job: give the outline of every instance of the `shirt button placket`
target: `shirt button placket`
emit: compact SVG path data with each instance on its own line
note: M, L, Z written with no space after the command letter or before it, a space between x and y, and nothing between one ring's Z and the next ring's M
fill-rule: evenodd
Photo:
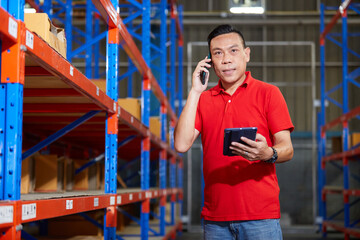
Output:
M231 99L229 99L226 104L225 109L225 113L227 113L228 108L231 102Z

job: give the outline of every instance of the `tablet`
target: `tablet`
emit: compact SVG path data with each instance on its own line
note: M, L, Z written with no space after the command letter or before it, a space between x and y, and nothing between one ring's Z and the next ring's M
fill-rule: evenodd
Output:
M249 127L245 128L228 128L224 129L224 134L223 151L223 155L228 156L237 156L233 154L229 148L231 144L231 142L238 142L246 145L248 145L239 138L244 137L245 137L254 141L256 140L257 127Z

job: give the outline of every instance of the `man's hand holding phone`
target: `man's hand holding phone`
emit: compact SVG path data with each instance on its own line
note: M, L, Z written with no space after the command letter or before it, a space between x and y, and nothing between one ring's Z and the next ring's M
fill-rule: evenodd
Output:
M209 70L207 69L211 68L211 60L208 55L207 57L199 62L196 68L193 73L192 86L194 90L198 92L202 92L206 90L209 78Z

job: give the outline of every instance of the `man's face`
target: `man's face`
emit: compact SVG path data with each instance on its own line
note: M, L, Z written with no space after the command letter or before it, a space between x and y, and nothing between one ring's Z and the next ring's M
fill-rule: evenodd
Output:
M241 37L236 33L229 33L220 35L212 39L210 43L210 48L214 70L218 77L226 84L232 84L245 79L246 64L250 59L250 49L246 48L244 49Z

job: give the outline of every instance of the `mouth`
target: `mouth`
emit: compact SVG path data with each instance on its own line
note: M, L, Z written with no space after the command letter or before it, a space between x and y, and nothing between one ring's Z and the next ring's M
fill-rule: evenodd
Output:
M233 73L235 70L235 68L230 68L232 69L226 69L221 71L226 75L229 75Z

